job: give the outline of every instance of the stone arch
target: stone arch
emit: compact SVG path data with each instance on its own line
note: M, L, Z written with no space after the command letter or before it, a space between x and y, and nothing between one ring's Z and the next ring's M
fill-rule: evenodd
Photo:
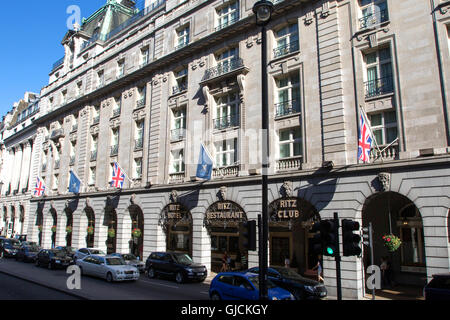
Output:
M58 228L58 214L55 208L55 207L52 206L49 211L50 214L49 219L50 224L48 232L46 232L50 237L51 248L54 248L56 245L56 239Z
M95 246L95 242L96 224L95 217L96 217L94 209L91 206L87 205L86 206L83 210L83 212L80 216L80 235L81 239L85 238L85 243L87 248L92 248ZM92 230L92 234L88 234L88 228Z
M118 217L117 212L115 207L108 205L104 209L103 226L107 228L107 240L105 241L107 254L109 254L117 252L117 237Z
M166 250L174 252L187 253L192 257L193 249L192 241L193 237L193 220L192 215L186 206L179 202L174 202L169 204L162 209L158 223L166 237Z
M65 239L66 246L72 246L73 232L74 213L71 208L67 207L64 210L64 215L61 216L63 222L60 226L64 227Z
M144 238L145 234L144 230L145 224L145 220L143 211L140 206L133 203L128 206L127 210L129 213L128 217L124 217L125 222L127 220L131 222L130 234L129 247L131 253L138 257L142 260L144 252ZM133 236L133 230L140 231L140 236Z
M43 205L44 204L38 204L37 210L36 213L36 219L35 223L33 227L33 235L36 235L34 239L39 244L37 245L42 246L44 222Z
M11 220L10 220L12 224L11 233L12 236L15 232L16 222L16 209L14 205L13 204L10 206L11 212Z

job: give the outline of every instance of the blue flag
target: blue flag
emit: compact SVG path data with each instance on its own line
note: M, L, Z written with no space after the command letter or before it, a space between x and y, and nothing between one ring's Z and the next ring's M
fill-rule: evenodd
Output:
M81 183L80 179L71 171L70 172L70 177L69 188L69 192L73 193L78 194L80 193L80 189Z
M209 154L203 144L202 143L200 151L200 155L198 164L196 177L203 179L210 180L212 176L213 162L210 155Z

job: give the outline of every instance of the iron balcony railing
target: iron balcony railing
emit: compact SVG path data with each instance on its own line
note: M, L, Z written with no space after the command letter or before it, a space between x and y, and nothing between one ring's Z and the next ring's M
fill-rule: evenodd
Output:
M97 157L97 150L92 150L94 151L91 151L90 157L90 161L96 161Z
M293 114L299 113L301 112L300 107L300 102L296 100L291 100L293 101L288 101L275 104L276 116L276 117L280 117Z
M135 139L135 150L139 150L143 148L143 138L137 138L139 139Z
M136 103L136 105L135 110L140 109L145 107L145 98L143 98L139 99Z
M65 57L62 57L62 58L55 62L52 67L52 72L58 68L62 65L63 65Z
M112 117L116 117L120 115L121 113L121 108L119 108L121 107L117 108L113 110L113 114Z
M390 77L386 77L365 82L365 96L366 98L370 98L386 94L392 93L393 91L393 76L388 76Z
M382 10L368 14L363 17L359 19L360 24L360 28L363 29L376 25L380 24L389 20L387 8Z
M64 131L61 127L61 129L56 129L53 131L52 131L51 135L51 139L57 139L64 136Z
M186 129L184 128L179 128L177 129L171 130L171 142L178 141L184 140L184 139L186 135Z
M93 124L92 122L93 125L98 124L100 120L100 116L97 116L93 118Z
M239 20L239 16L237 15L238 16L233 17L229 20L227 21L229 22L226 22L216 27L215 30L216 32L225 28L235 23Z
M114 156L118 155L118 151L119 147L118 145L114 145L112 146L111 147L110 152L110 156Z
M204 80L208 80L225 74L231 72L244 66L243 60L240 58L235 58L233 59L228 61L224 63L221 63L215 67L208 69L205 74L204 79Z
M299 50L299 45L298 41L294 41L290 43L282 46L280 46L274 49L274 58L277 58L293 52L295 52Z
M173 95L183 92L187 90L187 84L185 83L181 83L176 86L173 86L172 89L172 93Z
M234 114L236 115L232 115L220 118L214 120L214 129L219 130L221 130L233 127L239 126L239 114Z
M189 44L189 41L185 41L187 42L184 42L176 46L175 46L174 50L176 51L185 47Z

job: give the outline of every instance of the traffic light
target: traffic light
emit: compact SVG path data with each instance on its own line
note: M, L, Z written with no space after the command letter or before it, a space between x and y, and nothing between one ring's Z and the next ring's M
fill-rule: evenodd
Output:
M342 226L343 248L343 256L360 256L362 251L360 245L361 240L361 236L352 232L361 230L359 222L351 220L345 219L342 222Z
M312 241L312 250L315 255L336 256L338 247L338 239L336 235L337 230L338 226L334 220L323 220L314 224L310 232L316 233L311 241Z
M326 256L333 256L333 257L337 256L339 243L338 236L338 223L333 220L321 220L322 228L321 232L324 245L324 249L323 254Z
M256 231L257 233L256 225L256 221L252 220L253 221L247 221L240 224L239 236L241 237L243 247L249 251L255 251L256 249Z

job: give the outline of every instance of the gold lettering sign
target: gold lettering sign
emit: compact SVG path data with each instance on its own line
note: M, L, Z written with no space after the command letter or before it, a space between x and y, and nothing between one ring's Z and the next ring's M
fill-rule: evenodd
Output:
M225 202L218 202L214 204L210 207L206 213L205 217L207 221L211 222L216 221L224 221L233 220L235 221L246 220L246 216L242 209L236 204L232 202L227 201Z
M271 212L272 219L280 221L286 220L299 219L301 214L298 205L298 198L286 198L284 199L280 199L273 202L270 207L271 207L272 213Z

